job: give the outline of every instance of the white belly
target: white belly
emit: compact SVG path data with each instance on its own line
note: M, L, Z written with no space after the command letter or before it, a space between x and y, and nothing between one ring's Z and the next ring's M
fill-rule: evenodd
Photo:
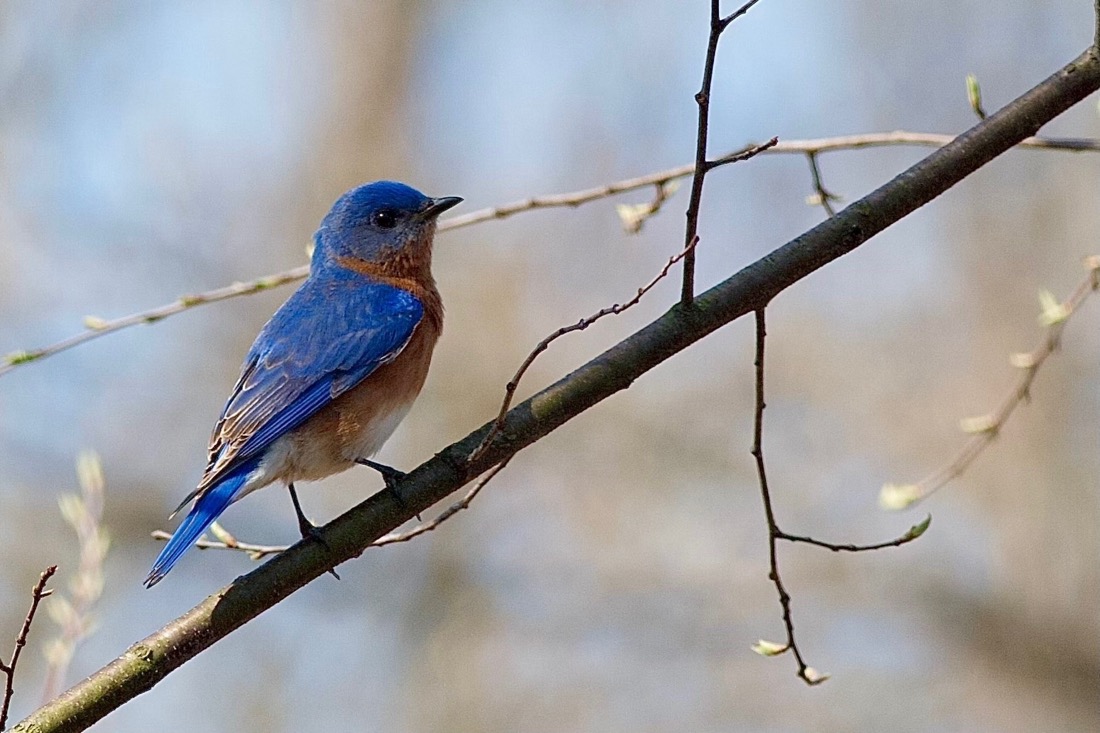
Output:
M342 437L337 446L332 439L313 439L311 432L295 431L276 440L268 449L262 462L250 476L235 501L258 489L280 480L285 483L300 481L316 481L356 466L356 459L372 457L382 447L411 409L412 400L362 423L356 434Z
M344 458L352 462L359 458L368 458L378 452L407 415L412 407L412 400L398 405L386 413L378 416L364 425L357 436L349 440L342 451Z

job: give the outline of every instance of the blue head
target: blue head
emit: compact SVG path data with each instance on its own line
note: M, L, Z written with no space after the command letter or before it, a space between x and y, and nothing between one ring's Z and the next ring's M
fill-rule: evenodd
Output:
M324 218L315 236L314 269L339 261L356 260L384 267L392 265L404 270L414 265L418 268L430 266L431 246L438 215L463 201L457 197L431 198L404 184L390 181L379 181L359 186L343 194Z

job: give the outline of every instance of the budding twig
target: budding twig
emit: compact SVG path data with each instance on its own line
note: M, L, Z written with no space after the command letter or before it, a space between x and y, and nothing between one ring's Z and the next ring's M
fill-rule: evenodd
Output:
M1031 351L1011 355L1010 363L1020 370L1019 376L1012 388L993 413L963 420L962 428L973 435L949 462L916 483L903 485L887 484L882 487L879 497L880 505L887 509L902 509L920 501L963 474L985 449L991 445L1020 404L1029 399L1031 388L1039 370L1050 356L1059 348L1063 331L1069 319L1100 286L1100 256L1091 256L1084 261L1088 273L1064 302L1059 303L1052 295L1044 292L1040 297L1044 308L1039 318L1047 330L1040 343Z

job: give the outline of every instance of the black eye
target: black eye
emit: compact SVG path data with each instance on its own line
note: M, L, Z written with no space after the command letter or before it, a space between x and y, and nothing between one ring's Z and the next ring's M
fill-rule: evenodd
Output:
M397 225L399 218L399 214L395 209L384 208L376 211L371 214L370 221L373 226L383 229L392 229Z

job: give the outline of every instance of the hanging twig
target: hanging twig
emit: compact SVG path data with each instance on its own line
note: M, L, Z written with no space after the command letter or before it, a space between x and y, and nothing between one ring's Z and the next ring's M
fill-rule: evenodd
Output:
M781 578L777 549L778 541L808 544L836 552L866 552L904 545L922 536L930 525L931 515L902 535L886 542L862 545L830 543L807 536L789 534L780 528L775 515L765 465L763 450L763 417L765 406L765 352L766 332L764 307L755 312L756 325L755 354L755 386L752 454L755 461L768 531L769 578L775 586L779 597L786 634L786 643L779 644L761 639L751 648L762 656L777 656L791 651L797 663L797 676L809 685L818 685L829 677L807 665L796 641L790 595Z

